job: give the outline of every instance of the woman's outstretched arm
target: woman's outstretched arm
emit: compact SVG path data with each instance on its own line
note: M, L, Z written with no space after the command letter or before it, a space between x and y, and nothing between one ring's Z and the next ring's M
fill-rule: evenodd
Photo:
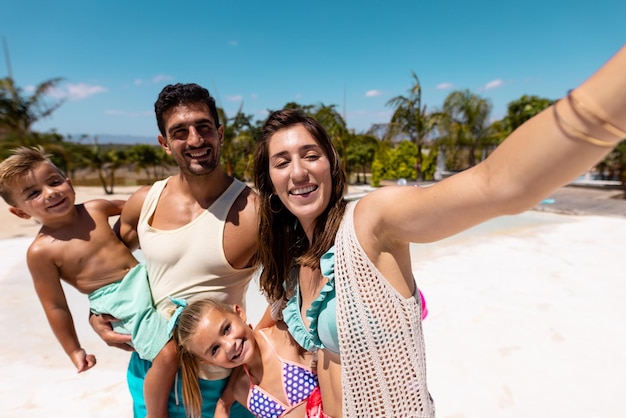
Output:
M382 249L408 242L430 242L447 237L496 216L518 213L531 208L555 190L571 181L605 157L626 135L626 45L582 84L565 97L518 128L484 161L472 168L426 188L404 187L386 187L365 197L357 207L357 218L366 220L364 224L373 226L368 233L378 241L376 245Z

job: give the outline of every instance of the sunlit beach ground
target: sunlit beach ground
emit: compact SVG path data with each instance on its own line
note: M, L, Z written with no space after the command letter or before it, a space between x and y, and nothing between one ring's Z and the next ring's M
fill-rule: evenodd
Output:
M594 204L588 201L581 208L571 207L559 211L586 215L565 215L532 210L516 216L498 218L451 238L433 244L412 246L414 275L427 300L430 315L424 322L430 391L435 398L438 418L530 417L626 417L626 406L622 401L626 378L626 333L622 322L626 314L626 290L622 265L626 232L626 209L614 204L606 217L584 211ZM0 306L0 324L7 333L0 352L0 417L131 417L130 400L124 381L128 354L108 347L96 336L87 323L88 308L87 297L65 287L83 345L98 356L98 365L87 373L77 374L53 336L36 298L24 260L24 254L37 228L36 224L12 217L3 202L0 208L0 249L4 262L0 277L3 300ZM248 310L254 322L265 307L254 282L249 289ZM78 201L104 196L98 188L77 188ZM127 198L133 189L119 189L116 197ZM542 209L563 201L563 195Z

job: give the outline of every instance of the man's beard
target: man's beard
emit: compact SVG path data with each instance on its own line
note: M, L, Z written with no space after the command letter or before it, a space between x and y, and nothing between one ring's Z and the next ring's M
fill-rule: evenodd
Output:
M217 161L215 159L202 164L196 165L188 166L186 171L190 174L197 176L202 176L207 175L211 173L215 170L218 165Z
M186 174L197 176L204 176L212 173L219 166L220 160L219 151L214 153L215 149L211 149L211 158L207 160L199 162L194 162L190 163L184 156L178 156L173 158L181 170Z

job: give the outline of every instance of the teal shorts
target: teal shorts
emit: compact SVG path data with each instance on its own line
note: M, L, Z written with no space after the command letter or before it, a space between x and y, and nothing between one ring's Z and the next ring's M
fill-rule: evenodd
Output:
M143 385L146 374L152 363L142 359L133 351L129 364L127 374L127 378L129 389L133 402L133 412L135 418L145 418L147 413L143 393ZM228 381L228 378L218 380L200 380L200 388L203 400L202 407L202 418L212 418L214 414L215 405ZM185 411L182 400L182 389L180 376L178 377L169 397L168 408L170 418L186 418ZM238 403L234 403L231 409L230 417L239 418L255 418L245 407Z

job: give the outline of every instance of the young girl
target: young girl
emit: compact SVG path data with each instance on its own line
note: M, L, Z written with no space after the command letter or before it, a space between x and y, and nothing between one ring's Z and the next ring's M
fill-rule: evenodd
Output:
M237 304L232 307L209 299L204 299L188 304L178 301L183 306L173 315L178 315L174 336L178 348L182 371L183 402L191 418L200 418L201 398L198 383L198 367L200 363L234 369L227 388L218 404L215 417L228 416L228 411L234 399L259 417L304 417L308 398L318 387L317 376L313 366L314 354L303 350L291 337L284 323L279 321L271 327L255 331L246 322L246 315Z

